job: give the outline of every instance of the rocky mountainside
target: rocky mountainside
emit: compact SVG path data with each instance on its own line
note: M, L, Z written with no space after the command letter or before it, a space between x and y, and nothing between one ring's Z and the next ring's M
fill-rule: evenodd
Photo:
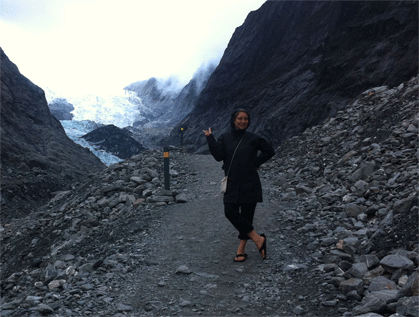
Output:
M238 314L257 316L281 316L350 317L417 316L419 248L418 241L418 173L419 81L416 77L394 88L383 86L364 91L334 117L282 143L273 159L262 166L261 171L265 202L257 209L257 228L264 228L268 238L268 260L262 262L256 250L249 249L249 260L236 266L232 261L237 241L235 232L224 218L218 182L222 178L220 164L211 157L187 153L182 149L171 148L171 190L164 190L162 152L147 151L94 174L85 182L59 193L43 208L37 209L36 214L11 222L1 228L1 311L6 316L143 316L170 315L195 316L226 316ZM208 225L208 218L214 219L216 227Z
M141 115L143 118L133 123L133 128L130 129L141 143L149 147L153 148L161 145L160 140L168 137L170 130L190 113L194 106L200 93L205 86L210 76L216 67L213 63L203 65L197 70L188 84L181 89L178 88L175 79L162 80L154 78L144 81L133 83L123 89L135 92L141 100Z
M189 129L185 134L185 140L190 148L206 150L205 141L198 137L203 128L212 127L217 136L228 128L229 114L236 108L247 108L252 114L252 128L277 145L283 141L333 116L347 105L351 99L366 89L383 85L394 87L416 75L418 71L418 1L267 1L261 8L249 14L243 25L236 29L220 62L198 99L195 107L186 120ZM173 145L179 138L179 126L173 129L171 141Z
M104 151L112 154L122 159L126 159L137 154L146 149L132 137L132 133L126 129L121 129L113 125L107 125L95 129L92 131L82 136L85 140L89 142L95 149L97 148Z
M74 109L74 108L72 104L67 102L67 100L62 98L56 98L50 103L48 105L49 108L54 117L61 121L62 120L71 120L75 116L71 113Z
M19 72L18 68L8 58L0 48L1 62L1 204L1 213L2 221L11 217L17 217L30 213L37 207L49 200L53 192L71 188L71 184L85 179L89 173L98 171L106 167L100 160L89 151L73 142L67 137L61 124L51 113L48 107L43 90L31 82Z
M298 223L305 224L297 230L307 238L305 247L315 250L319 246L323 247L323 254L329 283L339 287L344 294L360 302L354 309L352 317L372 312L380 313L397 311L401 316L417 316L419 303L418 290L418 222L418 195L419 189L418 174L419 150L418 146L419 116L419 83L417 77L392 89L385 86L367 90L344 110L338 112L335 118L327 119L324 124L307 130L302 134L286 141L278 148L275 160L271 162L272 176L283 201L304 197L306 202L301 206L302 212L297 214L284 212L282 217L289 217ZM404 278L410 290L399 287L404 273ZM400 299L407 293L416 297ZM304 223L310 218L314 219L310 224ZM329 221L326 231L324 226Z

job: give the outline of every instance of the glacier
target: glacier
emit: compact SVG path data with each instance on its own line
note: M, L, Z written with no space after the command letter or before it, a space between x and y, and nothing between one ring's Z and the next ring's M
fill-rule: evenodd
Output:
M142 103L140 98L134 92L122 89L118 92L106 95L96 95L92 94L75 96L61 96L49 89L44 91L49 105L55 99L61 98L66 99L67 102L73 105L74 109L71 113L74 115L73 120L78 121L90 120L105 125L112 124L120 128L131 126L136 121L144 120L143 112L148 111Z
M122 90L118 93L103 95L92 95L94 94L75 96L60 96L51 90L46 88L45 92L46 98L49 103L58 98L63 98L73 105L74 109L71 113L74 115L73 120L64 120L60 121L68 137L76 143L84 147L89 149L107 166L123 160L109 153L96 149L89 144L82 136L103 125L107 125L112 124L120 128L131 126L135 121L144 119L140 112L145 108L140 99L133 91Z
M131 126L136 121L144 119L144 118L141 114L141 109L144 108L140 98L133 92L123 90L120 94L114 95L104 95L100 96L94 95L87 95L76 97L68 97L67 99L69 103L73 104L75 110L71 113L74 115L73 120L79 121L88 120L107 125L112 124L120 128Z

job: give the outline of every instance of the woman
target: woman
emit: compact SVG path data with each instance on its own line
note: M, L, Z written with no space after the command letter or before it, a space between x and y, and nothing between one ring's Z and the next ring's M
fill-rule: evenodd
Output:
M257 202L262 202L262 189L261 184L257 170L261 165L274 156L275 152L271 145L264 139L253 133L246 131L250 123L250 115L245 109L238 109L231 116L231 131L221 135L217 142L215 139L210 128L204 131L212 156L218 161L223 161L223 168L228 181L226 191L224 195L225 216L239 232L240 243L234 261L239 262L245 261L247 257L245 250L246 244L249 239L253 240L263 259L266 259L267 254L266 243L266 237L264 234L258 235L255 231L253 225L253 219Z

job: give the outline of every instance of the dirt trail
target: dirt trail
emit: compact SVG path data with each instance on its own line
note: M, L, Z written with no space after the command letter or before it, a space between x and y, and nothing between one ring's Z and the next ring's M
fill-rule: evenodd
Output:
M138 246L142 262L128 275L130 279L121 284L120 294L126 294L125 303L133 307L132 316L178 315L183 316L229 316L234 315L257 316L292 316L301 311L307 316L337 316L335 312L319 305L319 299L324 300L324 295L318 285L321 281L316 280L314 262L312 267L305 266L303 270L286 270L287 264L307 262L307 257L298 247L296 231L289 227L284 227L283 221L276 216L279 209L287 207L271 203L259 204L256 211L254 225L257 232L267 234L268 259L263 261L253 242L249 241L246 252L249 256L244 263L234 263L233 259L239 243L236 231L224 216L222 198L219 189L219 182L222 177L221 165L210 156L188 155L187 169L195 178L187 185L188 195L194 197L187 204L174 204L160 209L146 235ZM190 271L184 273L176 272L181 266Z

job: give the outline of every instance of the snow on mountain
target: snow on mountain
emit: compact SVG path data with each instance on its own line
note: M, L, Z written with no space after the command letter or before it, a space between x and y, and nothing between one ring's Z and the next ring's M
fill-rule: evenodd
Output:
M68 136L77 143L90 149L107 165L120 161L121 160L110 154L96 150L80 137L102 125L114 125L120 128L127 128L133 135L134 139L149 148L161 147L162 140L169 137L171 129L186 116L191 112L198 97L216 66L213 62L202 65L196 72L190 82L184 87L174 76L166 79L152 78L131 84L115 94L101 95L63 96L46 87L45 93L48 104L53 104L56 100L65 101L75 107L71 113L74 117L72 121L61 121ZM94 128L94 124L99 125Z
M132 125L136 121L143 119L142 113L146 110L142 103L140 98L134 93L123 89L120 94L114 95L104 95L100 96L94 95L73 96L65 97L65 99L75 107L72 113L74 115L73 120L81 121L84 120L90 120L102 124L113 124L121 128ZM49 104L59 97L46 93Z

